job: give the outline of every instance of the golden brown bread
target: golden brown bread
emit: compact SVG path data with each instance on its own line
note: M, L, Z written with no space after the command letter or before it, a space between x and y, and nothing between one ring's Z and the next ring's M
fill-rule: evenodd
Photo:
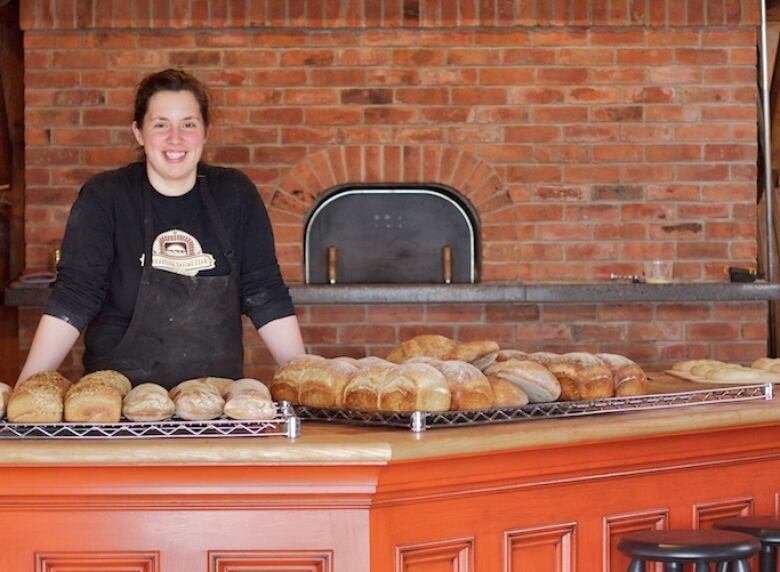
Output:
M145 422L160 421L171 417L175 411L175 406L166 389L159 385L152 383L144 383L134 387L124 398L122 410L124 417L132 421Z
M379 407L379 395L387 372L396 366L390 362L376 358L376 360L368 361L354 373L344 389L343 407L350 409L368 411L376 411Z
M182 382L170 390L169 394L176 406L176 416L186 420L208 420L215 419L223 414L224 400L216 387L204 378L198 378Z
M519 385L499 377L489 377L488 379L492 389L494 397L494 406L499 408L514 407L519 407L525 405L529 402L528 396Z
M397 364L403 363L410 358L420 356L428 356L442 360L446 360L458 343L453 340L442 335L429 334L416 336L399 344L388 356L387 360Z
M313 364L308 367L300 384L300 403L308 407L321 408L342 408L345 387L358 368L348 362L333 360L324 360Z
M614 396L614 389L611 370L607 365L593 354L582 352L571 352L563 355L545 366L556 376L561 385L561 401L591 400Z
M534 403L553 402L560 396L561 386L556 377L546 368L540 364L529 360L519 360L511 359L506 361L493 363L485 372L489 379L498 378L512 383L520 388L527 396L529 402Z
M422 363L410 363L398 365L392 368L386 374L379 396L379 409L385 411L448 411L451 403L451 395L447 382L442 373L432 366Z
M307 354L295 358L282 365L276 372L269 386L274 402L287 401L296 404L300 404L300 388L302 381L306 379L312 367L326 360L322 356Z
M525 360L532 361L546 367L550 364L556 362L561 358L560 354L549 352L533 352L535 353L528 354Z
M256 420L273 419L276 415L276 407L271 398L270 392L266 386L258 380L249 378L243 378L234 382L229 386L224 395L225 399L224 413L232 419L249 420Z
M447 358L449 360L453 360L467 362L473 365L483 371L493 363L497 358L500 347L495 341L483 340L472 341L459 344L454 348Z
M528 354L519 350L509 349L503 349L498 352L496 357L496 361L507 361L511 359L515 359L521 361L525 361L529 360Z
M70 387L65 397L64 404L64 415L65 421L75 423L117 423L121 417L122 403L122 396L118 390L111 385L100 381L88 381L77 383Z
M7 404L11 394L11 390L10 386L4 383L0 382L0 420L4 417Z
M12 392L7 405L7 417L10 422L21 423L57 423L62 421L64 408L64 396L71 384L71 382L55 371L34 374L16 386Z
M84 375L78 380L77 384L88 383L98 383L112 387L119 392L122 397L126 396L132 388L132 384L128 378L120 372L112 370L100 370Z
M228 378L214 377L207 377L203 380L216 388L220 395L224 395L226 391L230 386L234 380Z
M490 383L483 373L476 367L469 363L456 360L448 360L432 365L442 373L447 381L451 396L450 410L462 410L485 409L492 407L494 400L493 392Z
M693 360L688 360L675 363L672 367L672 370L676 371L687 372L691 372L692 368L699 365L711 365L715 364L724 363L716 360L708 359L695 359Z
M628 358L622 355L606 353L600 353L595 355L604 362L610 368L612 375L614 391L614 395L622 397L644 395L647 393L647 378L645 373L640 366Z

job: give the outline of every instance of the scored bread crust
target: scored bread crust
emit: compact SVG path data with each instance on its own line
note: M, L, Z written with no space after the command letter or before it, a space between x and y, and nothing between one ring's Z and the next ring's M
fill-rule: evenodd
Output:
M494 406L499 408L518 407L525 405L529 403L529 397L520 386L505 379L494 376L488 377L494 397Z
M529 360L529 354L525 352L519 350L511 349L501 349L497 354L496 361L507 361L511 359L515 359L519 361L525 361Z
M451 352L447 358L449 360L461 361L470 363L482 371L488 367L496 360L500 348L498 342L487 340L478 340L458 344Z
M121 417L122 407L122 396L119 391L109 384L92 381L75 383L68 391L64 401L64 418L66 422L83 423L117 423Z
M147 382L134 387L125 397L123 401L122 412L127 419L140 422L153 421L160 421L171 417L175 411L175 405L166 389L157 384Z
M443 374L447 382L451 395L450 410L464 410L487 409L493 406L494 402L493 390L486 376L475 366L467 362L456 360L441 361L434 366Z
M375 411L379 409L379 395L384 383L387 372L396 366L390 362L382 359L383 363L376 361L359 368L352 376L346 386L344 391L343 406L349 409L369 411Z
M552 402L559 398L561 391L561 385L557 378L544 366L533 361L512 359L502 362L496 362L485 371L486 375L490 378L494 377L508 381L520 387L527 396L529 402L534 403Z
M313 363L306 371L300 383L300 390L299 401L303 406L318 408L341 408L343 404L344 389L351 378L358 368L351 364L343 361L331 360Z
M60 373L56 371L47 371L34 374L16 386L17 389L24 385L30 388L44 386L52 386L57 387L63 397L72 383Z
M422 363L405 363L391 368L387 373L379 395L379 409L385 411L446 411L450 409L451 401L451 393L447 382L442 373L432 366Z
M561 385L560 401L574 401L599 399L614 396L614 388L611 370L607 365L593 354L585 352L571 352L562 355L546 367L556 376Z
M416 336L399 344L388 356L387 360L397 364L401 364L411 357L424 356L433 357L442 360L446 360L457 344L456 341L441 335L429 334Z
M225 402L218 389L203 378L197 378L182 382L170 390L169 395L174 402L176 415L184 420L208 420L215 419L222 415Z
M233 419L246 420L258 419L256 420L273 419L276 415L276 407L272 400L270 392L266 386L258 380L250 378L242 378L231 384L225 394L224 414Z
M9 398L6 411L9 422L22 423L57 423L62 421L64 408L64 396L72 383L57 371L38 372L15 386Z
M310 368L319 363L325 361L324 357L312 354L306 354L294 358L281 366L276 372L269 385L270 390L274 401L287 401L294 404L300 404L300 387L301 383L306 377Z
M643 369L636 363L625 356L617 354L604 353L600 353L595 355L604 362L610 369L612 374L614 390L614 395L622 397L644 395L647 393L647 377Z

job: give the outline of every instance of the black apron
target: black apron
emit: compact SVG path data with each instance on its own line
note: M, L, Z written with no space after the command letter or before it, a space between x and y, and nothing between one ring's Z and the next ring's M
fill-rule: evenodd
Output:
M135 384L151 381L169 388L184 380L208 376L236 379L243 377L243 355L239 273L235 256L204 176L198 175L196 186L229 264L230 274L222 276L187 276L152 268L152 248L155 238L151 206L153 189L146 180L143 193L144 215L144 263L136 302L130 324L119 344L105 355L96 357L85 355L84 364L87 372L105 369L117 370L125 375Z

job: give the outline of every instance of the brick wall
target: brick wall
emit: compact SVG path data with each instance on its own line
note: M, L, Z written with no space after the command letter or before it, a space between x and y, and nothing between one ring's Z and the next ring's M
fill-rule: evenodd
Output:
M247 171L270 209L284 276L293 283L302 279L302 226L309 206L318 195L339 182L428 180L456 187L475 205L482 222L483 280L565 281L606 279L610 272L633 273L649 258L674 258L677 280L721 280L723 264L756 264L756 51L758 0L551 0L519 1L491 0L121 1L33 0L23 3L27 163L26 258L28 267L45 266L58 242L78 187L90 174L125 163L135 156L129 125L134 84L146 73L168 66L183 66L209 83L217 110L207 159ZM673 327L666 306L649 306L648 314L610 326L608 307L573 308L577 327L551 307L535 307L535 317L513 325L507 343L521 343L527 326L570 347L633 342L655 336L672 346L705 344L708 354L744 350L744 358L765 353L765 309L749 303L727 330L719 327L720 315L736 306L703 304L707 311ZM374 318L385 308L301 308L306 337L312 348L381 351L420 326L444 327L464 339L502 330L484 326L498 319L493 309L477 305L459 316L433 306L405 309L412 314L392 326ZM315 318L325 312L336 325L323 326ZM665 354L656 352L646 359L663 361Z

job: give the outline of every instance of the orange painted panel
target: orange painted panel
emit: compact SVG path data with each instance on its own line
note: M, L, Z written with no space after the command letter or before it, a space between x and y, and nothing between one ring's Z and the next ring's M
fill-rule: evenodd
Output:
M669 516L669 509L659 509L655 510L643 511L625 514L604 516L603 525L603 572L624 572L630 563L630 559L617 549L617 545L622 535L631 532L650 530L663 530L668 528ZM655 567L656 572L661 572L661 564Z
M53 553L44 552L35 554L36 572L73 572L85 570L92 572L159 572L159 554L155 552L65 552Z
M693 512L694 528L703 529L708 529L712 528L715 522L721 519L742 516L748 516L753 514L754 499L751 497L742 498L724 499L713 501L697 503L693 506Z
M297 550L290 551L231 551L225 552L215 551L209 552L209 565L208 572L278 572L282 569L286 572L333 572L333 552L328 550L317 551Z
M554 572L574 572L576 560L574 556L576 523L561 524L523 528L506 531L504 536L506 569L509 572L547 571Z
M396 568L398 572L472 572L474 568L473 554L474 550L474 538L462 538L458 539L450 539L396 547Z

